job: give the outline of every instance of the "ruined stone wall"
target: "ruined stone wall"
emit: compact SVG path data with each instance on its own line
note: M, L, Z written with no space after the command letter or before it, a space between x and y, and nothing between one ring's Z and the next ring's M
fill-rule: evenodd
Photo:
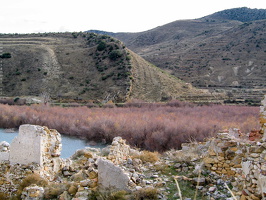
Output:
M61 141L61 137L59 133L55 130L50 130L46 127L39 126L33 125L21 125L19 129L19 135L14 139L10 145L6 142L1 142L0 149L0 161L10 161L11 164L17 164L15 163L23 164L36 163L43 167L45 164L50 163L50 160L56 157L60 156L62 146Z
M7 161L12 165L19 164L26 164L35 163L40 166L40 170L42 175L46 175L52 178L54 173L58 172L62 164L62 159L61 161L60 155L62 147L61 140L61 135L55 130L51 130L46 127L26 124L27 125L21 125L19 129L19 133L17 137L13 140L11 144L4 141L0 143L0 162Z
M212 171L216 172L217 174L233 178L232 186L234 186L233 190L239 193L240 196L243 191L249 196L252 195L261 196L262 192L266 194L266 142L245 141L241 141L241 139L237 138L230 137L230 135L223 133L225 134L219 134L217 138L211 140L209 148L206 156L203 160L206 167Z
M266 94L265 97L263 101L262 102L262 106L260 108L260 118L261 130L261 134L263 134L263 139L265 142L266 138Z
M263 197L261 196L266 195L266 95L265 98L262 102L262 105L260 109L260 115L261 131L259 131L263 134L254 141L251 141L245 138L240 137L239 138L237 134L223 133L218 134L217 137L212 139L205 144L208 146L208 150L203 160L207 168L215 172L220 175L222 175L233 178L233 190L239 193L238 195Z

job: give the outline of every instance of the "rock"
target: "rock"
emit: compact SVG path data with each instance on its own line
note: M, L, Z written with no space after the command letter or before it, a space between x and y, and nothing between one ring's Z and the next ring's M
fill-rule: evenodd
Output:
M85 170L80 170L79 172L74 174L71 176L71 180L75 181L76 182L86 179L88 176L84 171Z
M4 141L0 142L0 152L4 152L9 150L10 144L8 142Z
M173 166L176 168L179 168L183 165L181 163L177 163Z
M59 200L70 200L73 198L67 193L69 192L65 191L59 196Z
M42 187L40 187L34 184L32 185L31 185L23 189L23 191L21 197L22 200L39 200L43 199L44 195L44 188Z
M250 197L252 200L260 200L260 198L255 196L254 194L251 194Z
M156 174L154 174L150 177L153 178L157 178L160 177Z
M197 186L195 187L199 190L201 190L205 187L203 186Z
M140 186L136 186L136 190L141 190L143 188Z
M88 174L88 175L90 179L94 179L98 177L98 171L95 169L90 169L89 173Z
M74 198L72 199L77 200L88 200L88 196L90 196L91 192L90 190L84 190L77 192Z
M200 178L193 178L192 181L193 185L195 185L204 186L206 182L206 179L202 177Z
M214 192L218 189L215 187L211 187L207 190L210 192Z
M74 195L77 193L78 189L77 185L73 184L71 184L71 185L68 189L68 193L73 196Z
M103 190L109 189L110 190L116 190L114 191L122 190L129 191L129 189L128 184L130 179L129 178L120 167L116 166L110 161L103 158L99 158L96 162L98 166L98 180L99 188Z

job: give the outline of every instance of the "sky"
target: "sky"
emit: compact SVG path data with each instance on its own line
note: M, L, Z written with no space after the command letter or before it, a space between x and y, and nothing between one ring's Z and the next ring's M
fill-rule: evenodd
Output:
M226 9L244 7L262 9L266 9L266 0L41 0L0 0L0 33L39 33L50 32L76 32L89 30L93 29L114 32L139 32L148 30L177 20L188 19L196 19Z

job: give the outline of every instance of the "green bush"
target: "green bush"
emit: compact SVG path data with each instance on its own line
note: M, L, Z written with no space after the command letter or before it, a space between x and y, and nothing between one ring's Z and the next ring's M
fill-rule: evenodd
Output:
M121 50L114 50L110 52L109 57L110 59L115 61L116 60L121 57L122 57L123 54Z
M106 43L103 41L102 41L98 44L97 49L99 51L103 51L106 47Z
M4 54L0 55L0 58L11 58L11 53L2 53Z

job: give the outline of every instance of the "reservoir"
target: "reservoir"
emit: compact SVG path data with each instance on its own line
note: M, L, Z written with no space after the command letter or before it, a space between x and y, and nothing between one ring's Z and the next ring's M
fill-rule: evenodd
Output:
M84 149L85 147L102 148L105 146L101 145L92 146L88 145L86 141L73 137L65 136L61 134L62 142L61 140L62 144L61 158L68 158L74 154L76 150L80 149ZM7 141L10 145L12 141L18 134L18 132L7 132L3 129L0 129L0 142L3 141Z

